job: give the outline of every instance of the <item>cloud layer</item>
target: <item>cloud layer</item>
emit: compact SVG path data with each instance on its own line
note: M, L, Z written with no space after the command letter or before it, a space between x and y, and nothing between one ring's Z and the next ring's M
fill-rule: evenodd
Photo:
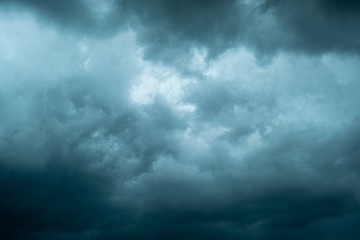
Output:
M356 1L167 1L163 0L149 1L51 1L1 0L0 5L0 136L0 236L6 239L281 239L357 239L359 222L360 132L359 106L360 102L359 33L357 29L359 6Z

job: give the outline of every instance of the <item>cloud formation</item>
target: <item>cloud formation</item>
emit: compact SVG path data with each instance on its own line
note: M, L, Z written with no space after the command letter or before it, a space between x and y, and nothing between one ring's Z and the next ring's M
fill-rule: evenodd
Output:
M94 1L2 1L0 6L0 75L0 236L5 239L222 239L357 239L360 218L359 197L360 158L359 79L358 32L356 28L359 7L356 1L163 1L105 1L100 4ZM265 58L267 65L260 64Z
M351 54L358 54L360 38L357 29L359 7L357 1L297 1L267 0L261 1L237 0L215 1L211 0L201 1L169 1L165 0L147 1L107 0L100 3L91 0L54 2L38 0L34 1L20 0L12 1L2 0L2 5L8 9L27 8L36 12L43 21L58 23L66 29L72 29L94 37L107 36L112 35L121 29L130 27L135 30L139 40L146 50L145 57L153 60L181 65L182 61L177 59L187 58L189 53L195 48L206 49L208 57L212 58L229 49L240 46L250 47L257 53L257 57L266 59L282 51L304 52L308 54L322 54L332 52Z

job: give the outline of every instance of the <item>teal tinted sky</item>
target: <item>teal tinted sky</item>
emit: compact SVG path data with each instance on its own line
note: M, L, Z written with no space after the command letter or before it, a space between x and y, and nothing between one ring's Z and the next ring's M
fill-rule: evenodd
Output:
M46 1L42 0L0 0L0 239L52 239L56 240L131 239L299 239L358 239L360 218L360 117L360 32L358 28L360 17L359 1L224 0L183 1L177 0L103 0Z

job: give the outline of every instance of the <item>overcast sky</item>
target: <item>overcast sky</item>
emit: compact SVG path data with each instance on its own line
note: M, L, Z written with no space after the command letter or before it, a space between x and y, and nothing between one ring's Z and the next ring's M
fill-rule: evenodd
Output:
M0 238L29 240L184 239L301 240L306 239L335 240L359 240L360 233L360 2L355 0L54 0L0 0Z

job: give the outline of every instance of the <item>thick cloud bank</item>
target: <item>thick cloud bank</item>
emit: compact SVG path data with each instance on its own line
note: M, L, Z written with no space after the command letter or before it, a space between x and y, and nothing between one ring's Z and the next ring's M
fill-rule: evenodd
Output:
M299 239L358 239L360 219L360 59L359 55L360 33L358 27L360 6L357 1L250 1L219 1L113 0L54 1L0 0L0 239L92 240L97 239Z

